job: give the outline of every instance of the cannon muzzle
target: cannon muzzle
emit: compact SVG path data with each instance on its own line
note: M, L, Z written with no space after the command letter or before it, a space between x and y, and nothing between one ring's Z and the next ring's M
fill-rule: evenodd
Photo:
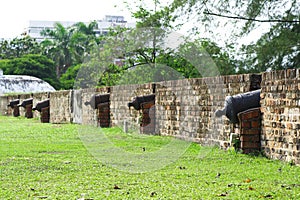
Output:
M260 107L260 90L256 90L254 91L248 92L231 96L227 96L225 99L224 108L216 111L215 114L216 117L220 117L224 115L233 123L237 123L239 122L237 114L243 111L245 111L249 109L254 108Z
M42 109L48 107L49 107L50 103L49 104L49 99L41 101L39 101L36 105L36 106L31 109L34 110L38 110L36 111L41 112Z
M107 94L101 94L93 95L90 100L91 101L88 101L84 103L86 106L90 105L93 109L97 109L97 106L102 103L105 103L110 101L110 95L109 93Z
M29 98L29 99L22 100L24 101L22 103L17 105L19 107L24 107L24 108L28 105L33 104L33 98Z
M133 99L133 101L129 102L128 105L129 109L131 107L134 107L135 110L140 110L141 108L141 104L147 102L155 101L155 94L151 94L151 95L142 96L138 96Z
M20 102L19 99L13 99L15 100L11 100L7 106L8 107L14 108L15 105L16 107L19 103Z

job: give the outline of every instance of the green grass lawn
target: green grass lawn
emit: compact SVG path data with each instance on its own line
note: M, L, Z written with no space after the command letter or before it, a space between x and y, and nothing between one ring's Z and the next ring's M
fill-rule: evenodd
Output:
M81 129L78 125L43 124L35 119L14 118L0 116L0 172L1 176L0 187L0 199L143 199L300 199L300 168L289 164L271 160L261 157L255 157L236 153L232 150L224 151L217 148L204 148L192 143L181 157L166 166L156 170L149 170L142 173L134 173L114 167L101 161L93 151L87 150ZM113 145L131 154L142 155L146 153L157 152L173 140L171 138L155 136L143 136L136 134L124 134L117 128L103 130L105 135ZM160 164L160 160L153 160L153 166ZM107 154L112 158L112 154Z

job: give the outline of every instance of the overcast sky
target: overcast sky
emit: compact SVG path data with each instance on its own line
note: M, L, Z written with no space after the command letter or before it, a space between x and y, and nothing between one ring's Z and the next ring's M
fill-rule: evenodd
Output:
M131 22L134 21L131 17L130 12L125 7L124 0L52 0L3 0L0 4L1 8L0 15L0 39L3 38L7 39L19 36L23 33L28 26L30 20L60 21L89 22L95 20L101 20L106 15L123 15L127 21ZM254 37L257 39L261 34L261 30L258 30L244 39L245 42L252 41ZM202 24L190 22L192 24L186 24L179 33L186 34L186 31L195 25L199 26ZM225 36L227 31L224 32L224 26L219 27L221 35L220 40L226 40L227 36ZM146 6L151 6L153 4L153 0L143 0ZM171 0L162 0L160 5L166 4ZM202 37L206 37L205 32L199 36ZM135 0L126 0L130 2Z
M0 38L13 38L20 35L25 29L28 25L30 20L64 21L80 21L87 22L99 19L103 19L104 15L123 15L127 21L131 20L129 11L124 8L123 0L53 0L49 1L41 0L5 0L0 3L1 8L0 17Z

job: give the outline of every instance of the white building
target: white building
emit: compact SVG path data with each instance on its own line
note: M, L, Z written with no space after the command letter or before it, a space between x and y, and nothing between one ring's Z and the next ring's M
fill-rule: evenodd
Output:
M29 21L29 26L26 30L26 34L33 38L34 38L38 41L42 41L46 38L39 33L44 30L49 29L53 29L56 23L58 23L62 24L62 25L67 28L79 22L69 21ZM131 28L135 27L135 23L129 23L125 20L123 16L120 16L106 15L103 20L97 20L98 27L95 31L96 35L108 34L109 28L117 26L128 27L126 28ZM89 24L89 22L85 22L83 23Z

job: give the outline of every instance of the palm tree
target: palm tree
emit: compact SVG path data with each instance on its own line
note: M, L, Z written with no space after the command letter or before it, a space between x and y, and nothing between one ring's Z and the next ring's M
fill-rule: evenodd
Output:
M72 65L76 65L82 63L86 53L89 53L94 45L98 44L97 38L95 32L96 27L97 29L97 23L98 22L94 21L87 25L82 22L77 23L70 27L65 28L61 23L56 23L53 30L49 29L44 30L41 34L49 38L42 42L44 49L45 53L51 57L55 61L56 65L56 73L58 78Z
M99 44L95 31L97 29L98 25L96 21L94 21L88 24L81 22L80 22L74 25L74 31L72 36L71 41L72 52L74 53L75 59L76 64L82 63L85 56L85 54L90 54L88 53L92 50L95 45Z
M41 34L48 37L50 39L43 40L42 44L45 50L45 53L51 57L54 61L56 65L56 74L58 78L62 75L61 74L65 72L72 64L72 54L70 46L70 42L73 34L73 29L67 28L65 28L62 24L58 23L56 23L53 30L49 29L44 30Z

